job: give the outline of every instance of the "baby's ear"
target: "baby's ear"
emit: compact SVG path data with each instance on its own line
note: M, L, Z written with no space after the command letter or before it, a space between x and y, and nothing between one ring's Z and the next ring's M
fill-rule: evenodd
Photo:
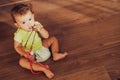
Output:
M32 15L33 19L34 17L34 12Z
M18 28L19 28L18 24L16 23L13 24Z

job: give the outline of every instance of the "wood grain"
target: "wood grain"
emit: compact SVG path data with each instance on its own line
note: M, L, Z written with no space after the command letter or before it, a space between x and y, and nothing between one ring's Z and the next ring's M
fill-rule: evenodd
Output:
M119 55L120 49L120 1L118 0L85 0L31 0L27 2L31 2L33 4L33 8L35 12L35 16L36 20L40 21L49 32L50 36L54 35L58 38L60 45L60 52L67 51L69 52L69 56L64 59L57 62L53 62L52 57L47 61L44 63L50 65L50 66L52 70L55 74L55 77L51 80L117 80L117 78L120 78L120 53ZM16 29L13 24L13 22L10 15L10 9L16 4L11 4L13 5L8 5L0 7L0 80L27 80L25 79L32 80L48 80L50 79L46 78L44 74L36 75L32 75L29 71L22 68L18 65L19 56L14 49L13 44L13 39L14 33ZM2 0L0 4L1 6L5 3L10 3L15 1L17 0L13 0L7 1Z

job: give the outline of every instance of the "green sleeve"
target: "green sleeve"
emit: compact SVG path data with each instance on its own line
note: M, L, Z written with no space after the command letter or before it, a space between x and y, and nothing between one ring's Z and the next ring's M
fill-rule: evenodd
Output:
M14 34L14 40L20 43L22 42L22 35L20 30L17 30Z

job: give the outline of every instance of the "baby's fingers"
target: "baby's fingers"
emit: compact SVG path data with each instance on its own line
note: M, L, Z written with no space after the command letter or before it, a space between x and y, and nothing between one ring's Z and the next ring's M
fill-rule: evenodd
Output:
M33 26L33 30L38 31L38 27L37 26Z

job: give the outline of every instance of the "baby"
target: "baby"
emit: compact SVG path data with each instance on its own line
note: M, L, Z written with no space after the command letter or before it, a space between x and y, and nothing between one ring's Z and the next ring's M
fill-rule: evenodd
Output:
M17 30L14 34L14 47L17 52L21 55L19 62L20 66L22 67L30 70L30 63L29 58L33 58L32 59L37 61L38 62L43 62L49 59L51 55L52 52L53 60L55 61L65 58L68 54L67 52L61 53L59 53L59 49L58 40L53 36L54 37L49 37L49 33L48 32L43 26L42 24L37 21L34 20L34 11L32 9L32 5L30 4L19 4L17 5L16 6L12 8L11 13L12 19L13 17L14 25L18 28ZM34 71L42 71L48 78L52 78L54 76L53 72L52 72L49 70L45 68L38 64L34 63L32 65ZM25 53L28 52L30 51L30 54L28 55ZM51 47L51 52L49 51L49 47ZM41 39L42 37L43 39L43 40Z

